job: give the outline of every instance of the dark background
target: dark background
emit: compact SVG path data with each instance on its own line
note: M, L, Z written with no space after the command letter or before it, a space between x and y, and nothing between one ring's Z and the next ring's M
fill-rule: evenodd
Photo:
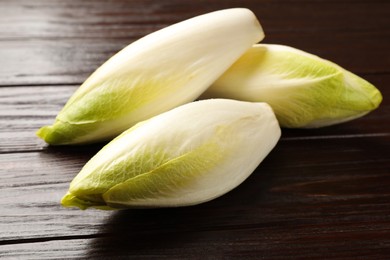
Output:
M189 259L389 259L390 249L390 115L389 90L390 78L390 2L376 0L311 0L180 1L138 1L16 0L0 0L0 258L54 259L72 258ZM61 208L59 201L67 190L69 183L82 167L103 145L76 147L48 147L33 134L39 127L52 123L56 115L70 96L92 71L120 49L137 39L160 28L203 13L230 7L248 7L257 15L267 35L264 42L288 45L307 51L333 61L373 83L383 94L384 100L379 109L360 119L340 125L314 130L283 130L282 140L246 182L231 192L211 202L192 207L168 209L128 210L113 212Z

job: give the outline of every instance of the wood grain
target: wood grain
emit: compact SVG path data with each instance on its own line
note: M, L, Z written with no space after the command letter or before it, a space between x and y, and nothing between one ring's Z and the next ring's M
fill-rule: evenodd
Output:
M390 222L390 199L388 171L390 159L381 155L381 151L390 149L390 136L384 137L375 137L362 138L358 143L355 139L307 140L297 140L281 141L277 147L248 180L234 191L212 202L200 206L181 209L161 210L166 216L156 213L157 218L169 218L170 212L178 212L183 215L171 223L172 227L164 227L159 225L155 218L126 221L113 225L124 225L139 232L146 230L172 229L176 232L184 232L189 228L194 231L201 229L221 229L232 230L255 227L260 223L266 229L285 222L321 222L323 217L328 219L330 228L334 222L343 221L348 223L352 220L365 223L365 228L369 228L371 221ZM99 230L110 212L91 210L83 211L60 208L59 200L66 192L70 181L92 155L98 150L99 145L82 150L64 147L52 148L44 152L0 154L0 168L4 170L12 169L11 172L2 172L0 179L0 206L2 210L0 225L2 242L36 238L55 237L65 237L71 235L86 235L112 232ZM149 214L150 210L129 210L129 214ZM337 152L337 161L334 153L341 145L343 150ZM184 216L190 212L194 212L194 216ZM181 222L180 226L176 230L176 225ZM184 221L182 217L191 218ZM213 219L207 220L212 215Z
M43 0L30 1L26 0L2 0L2 6L3 14L0 19L1 39L22 39L85 38L138 38L157 29L204 13L226 8L241 7L249 8L255 12L263 24L267 32L328 32L362 33L372 31L388 32L389 14L390 3L386 0L366 1L347 0L335 1L322 0L316 1L300 0L292 2L287 0L277 1L267 0L263 1L241 0L211 1L207 0L191 1L174 0L166 1L143 0L142 2L134 0L116 0L108 2L103 0L86 1L68 0L59 1ZM365 18L363 23L361 17Z
M67 0L2 0L0 4L0 165L0 259L7 259L295 259L387 259L390 253L390 104L387 98L390 94L390 2L386 0L296 0L230 0L168 1L146 0L93 0L89 1ZM140 210L109 211L68 209L60 206L59 201L67 190L69 183L82 167L104 144L70 147L50 147L36 137L34 132L41 126L52 123L56 115L75 90L97 67L123 47L149 33L179 21L210 11L239 6L248 7L258 16L266 32L265 42L290 45L331 60L370 81L381 90L384 99L379 109L358 120L330 127L309 130L283 129L283 135L277 146L249 178L236 189L213 201L194 207Z
M130 229L117 227L115 236L110 236L97 238L58 240L2 246L0 249L5 257L36 259L53 259L54 254L58 257L90 259L112 259L113 255L117 259L197 259L201 258L210 259L309 259L317 260L322 259L381 259L389 253L389 238L383 236L380 224L376 229L364 230L365 223L347 227L344 223L330 227L324 223L319 229L313 225L303 224L288 228L282 225L273 229L272 235L264 234L264 229L260 226L231 232L224 230L200 230L192 232L179 232L171 231L147 233L134 232ZM132 220L127 211L114 214L114 219ZM312 237L310 233L322 234L320 239ZM364 244L369 246L362 247L361 240L356 237L364 237ZM145 217L145 213L134 217ZM167 224L160 220L159 224L164 225ZM169 211L169 217L175 213ZM351 248L347 245L355 245ZM158 211L153 213L162 214Z
M382 1L368 3L363 1L354 3L351 9L351 1L330 2L326 1L303 1L299 4L287 1L221 1L213 3L206 1L197 2L187 1L144 1L140 3L136 1L59 1L41 0L37 1L19 0L7 0L4 5L4 15L0 19L0 56L7 66L0 70L0 84L5 85L50 84L80 84L99 66L110 57L121 49L142 36L174 23L200 14L219 9L240 6L251 8L258 16L262 23L266 34L265 42L290 45L331 60L357 73L389 73L390 61L388 47L390 43L390 31L388 27L390 23L390 2ZM139 8L145 5L149 8Z
M38 129L45 125L52 124L57 114L64 105L67 100L77 88L76 86L49 86L43 87L35 86L33 87L0 87L0 153L8 152L41 150L46 145L34 134Z

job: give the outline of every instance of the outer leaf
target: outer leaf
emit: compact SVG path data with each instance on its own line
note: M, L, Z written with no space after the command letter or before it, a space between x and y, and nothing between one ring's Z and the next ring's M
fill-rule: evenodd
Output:
M227 69L253 44L261 40L264 36L261 26L252 12L248 9L238 8L219 11L199 16L168 27L147 36L133 43L111 58L91 75L69 100L57 117L54 125L42 127L37 134L50 144L77 144L94 142L109 139L116 136L136 123L195 99L215 80Z
M382 99L380 92L367 81L333 63L310 54L290 47L279 45L259 44L252 47L209 88L203 96L203 98L217 97L269 103L274 110L281 126L295 128L309 128L326 126L350 120L362 116L378 107Z
M280 137L280 128L272 110L267 104L218 99L194 102L177 108L152 118L128 130L112 141L90 160L70 184L69 193L61 200L64 206L76 206L84 209L88 207L108 208L182 206L201 203L220 196L234 188L247 178L272 149Z

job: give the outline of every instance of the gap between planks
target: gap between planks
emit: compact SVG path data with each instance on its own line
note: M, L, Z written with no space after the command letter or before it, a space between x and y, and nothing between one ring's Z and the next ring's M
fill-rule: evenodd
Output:
M94 234L78 235L58 236L48 237L30 238L22 239L18 239L0 240L0 246L5 245L21 244L32 243L39 243L51 241L73 240L76 239L89 239L105 237L109 236L108 232L105 234Z

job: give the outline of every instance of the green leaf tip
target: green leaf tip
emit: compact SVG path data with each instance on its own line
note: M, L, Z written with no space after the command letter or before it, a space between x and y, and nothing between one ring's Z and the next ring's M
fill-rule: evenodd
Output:
M363 111L371 111L377 109L381 103L383 99L381 92L373 85L369 82L362 78L348 71L344 70L343 69L346 84L350 86L354 91L356 96L355 102L357 103L361 102L362 104L360 109ZM365 102L360 99L360 95L364 99L365 97Z
M36 132L36 135L42 139L47 143L53 145L59 145L66 144L67 137L60 131L57 123L55 124L42 127Z
M112 210L114 209L110 207L103 203L89 200L83 200L69 192L61 198L61 205L65 207L77 207L80 209L85 210L88 208L93 208L105 210Z
M71 132L74 131L70 125L69 124L65 124L59 121L57 121L52 125L50 125L42 127L36 132L36 135L42 139L47 143L51 145L65 145L72 142L73 141L72 134Z

